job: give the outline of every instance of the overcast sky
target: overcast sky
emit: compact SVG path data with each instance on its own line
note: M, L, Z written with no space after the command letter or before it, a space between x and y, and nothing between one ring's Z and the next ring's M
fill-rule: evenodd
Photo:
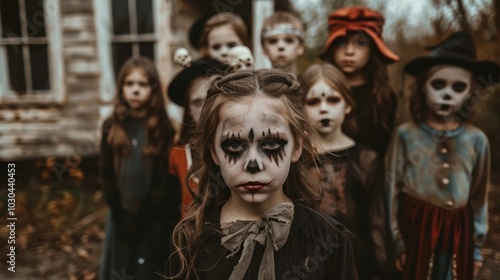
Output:
M368 7L381 11L384 14L386 21L384 28L384 38L389 41L396 39L395 28L403 28L404 32L402 35L406 39L411 39L418 40L421 36L432 34L434 29L432 23L441 17L444 19L442 24L443 30L457 30L459 27L454 10L458 9L455 1L441 1L444 2L451 2L451 5L434 6L435 0L367 0L363 1L344 1L348 3L358 2L357 3L365 2ZM330 12L322 2L332 0L290 0L302 15L304 20L308 26L308 35L311 36L327 29L327 17ZM468 15L468 19L473 28L477 27L481 18L481 11L493 16L494 11L493 6L493 0L463 0L464 5Z

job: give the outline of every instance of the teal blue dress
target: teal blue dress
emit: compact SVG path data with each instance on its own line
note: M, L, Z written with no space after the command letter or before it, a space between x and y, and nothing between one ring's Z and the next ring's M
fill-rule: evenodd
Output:
M454 270L453 264L468 256L457 256L458 260L451 260L452 254L462 248L471 247L470 260L465 263L469 266L474 261L482 261L480 250L485 240L488 228L488 194L490 171L490 149L488 140L484 132L471 124L462 124L458 129L443 131L437 130L423 123L407 122L398 127L392 139L386 160L386 170L387 190L392 234L396 247L396 256L406 251L408 261L409 247L421 240L412 240L408 242L403 242L403 229L400 223L405 221L399 218L403 216L408 217L407 213L400 213L404 208L408 212L415 211L408 208L408 203L401 204L401 197L405 197L406 201L412 201L429 209L434 209L434 217L429 217L420 213L413 213L416 220L411 222L412 226L423 221L426 226L421 228L412 229L437 240L437 249L444 241L453 239L452 233L445 236L438 235L450 229L445 227L439 230L435 227L453 222L449 220L436 221L438 214L457 213L463 210L469 218L462 224L468 224L467 228L455 227L454 234L471 235L470 239L464 241L445 252L432 248L429 255L430 259L421 260L419 256L419 262L426 264L434 263L428 268L441 271L429 273L446 275L431 279L448 279ZM408 263L406 267L411 267L412 263ZM426 238L421 236L422 240Z

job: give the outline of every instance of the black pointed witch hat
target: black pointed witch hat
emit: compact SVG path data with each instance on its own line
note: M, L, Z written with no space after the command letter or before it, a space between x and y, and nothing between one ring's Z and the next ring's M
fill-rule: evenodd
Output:
M189 67L185 68L174 77L171 81L168 87L168 95L169 99L175 103L180 106L185 106L184 101L185 95L189 93L187 92L192 81L200 77L210 77L216 75L224 75L228 70L230 66L223 64L219 61L208 58L202 58L197 60L193 61Z
M484 60L478 60L475 43L471 35L465 32L457 32L452 34L440 43L427 49L432 51L431 55L417 57L407 63L404 67L404 71L414 76L418 76L425 70L437 65L450 65L459 66L469 70L474 74L476 79L480 80L484 83L492 83L500 81L500 65L492 61Z

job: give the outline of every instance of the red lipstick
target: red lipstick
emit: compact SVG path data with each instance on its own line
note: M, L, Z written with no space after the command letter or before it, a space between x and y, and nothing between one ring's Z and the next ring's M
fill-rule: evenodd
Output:
M247 190L253 192L257 191L263 188L267 185L267 183L263 183L256 181L251 181L244 184L238 185L242 187L243 187Z

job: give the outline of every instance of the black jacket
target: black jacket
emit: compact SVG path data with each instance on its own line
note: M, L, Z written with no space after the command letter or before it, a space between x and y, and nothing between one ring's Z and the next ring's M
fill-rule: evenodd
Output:
M284 246L274 253L276 279L307 279L311 280L336 279L357 279L354 265L352 249L350 241L350 235L343 226L331 218L300 203L295 203L294 215L289 236ZM214 228L204 232L201 237L202 247L197 257L197 273L201 279L211 279L215 280L228 279L239 260L241 251L231 257L225 258L230 252L221 245L220 208L208 215L207 228ZM257 279L261 259L265 248L257 242L252 259L244 279ZM171 272L175 273L178 268L174 260L170 264Z

